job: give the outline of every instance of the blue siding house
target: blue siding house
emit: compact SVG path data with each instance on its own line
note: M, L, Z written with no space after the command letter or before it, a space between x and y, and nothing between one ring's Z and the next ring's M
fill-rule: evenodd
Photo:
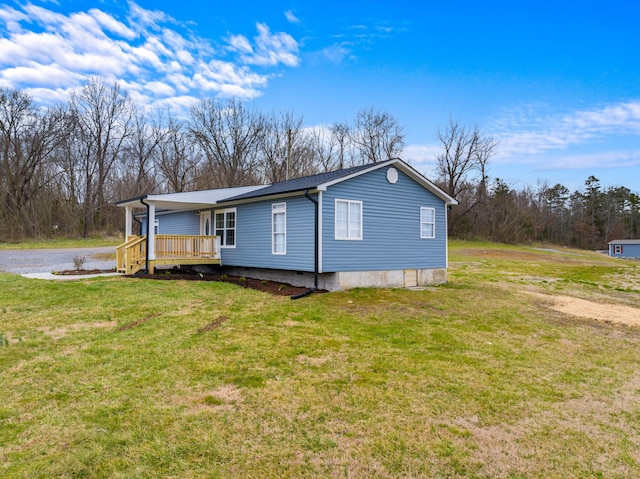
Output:
M609 247L609 256L614 257L627 258L640 259L640 240L636 239L629 239L625 240L615 240L608 243Z
M401 287L442 283L446 281L447 262L447 211L456 201L402 160L394 159L261 186L164 195L150 195L120 202L127 210L127 237L131 236L132 208L145 206L147 210L142 216L142 232L147 231L147 250L153 250L149 261L154 262L153 235L191 235L212 236L217 239L214 264L231 274L287 282L297 286L333 290L372 286ZM204 264L200 261L178 264Z

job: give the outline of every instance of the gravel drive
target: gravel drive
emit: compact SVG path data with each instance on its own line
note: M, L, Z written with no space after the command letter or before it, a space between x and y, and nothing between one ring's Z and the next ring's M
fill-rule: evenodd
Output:
M78 256L86 258L83 269L110 269L115 267L115 247L93 247L91 248L40 249L18 250L0 250L0 271L19 274L32 273L46 273L57 271L74 270L73 259ZM110 260L104 260L105 255L112 255Z

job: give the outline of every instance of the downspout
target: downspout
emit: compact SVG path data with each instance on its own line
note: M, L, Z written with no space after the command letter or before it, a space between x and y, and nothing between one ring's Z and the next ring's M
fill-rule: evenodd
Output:
M134 216L133 219L137 224L138 222L139 227L138 228L138 232L139 230L141 235L142 231L142 224L141 220Z
M144 202L144 198L141 198L140 201L142 204L146 206L147 212L146 236L145 257L145 269L140 272L143 274L148 274L149 270L149 248L150 226L150 205Z
M296 295L291 296L291 299L298 299L306 296L312 293L318 289L319 253L319 240L318 229L319 205L318 201L310 196L308 190L305 190L305 197L314 203L315 216L314 219L314 286L308 290L303 292Z

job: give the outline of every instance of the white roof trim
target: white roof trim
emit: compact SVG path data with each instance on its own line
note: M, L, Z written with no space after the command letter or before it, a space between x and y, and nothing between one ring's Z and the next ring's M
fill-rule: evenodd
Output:
M459 202L449 195L401 159L392 159L386 161L372 164L370 168L364 169L347 176L343 177L318 185L318 190L325 191L330 186L375 170L389 166L395 166L444 201L448 205L457 205Z

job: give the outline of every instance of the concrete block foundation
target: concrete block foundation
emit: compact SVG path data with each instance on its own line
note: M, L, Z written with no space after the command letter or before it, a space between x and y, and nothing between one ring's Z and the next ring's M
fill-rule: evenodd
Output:
M435 269L416 269L381 271L365 271L322 273L318 275L318 288L329 291L335 291L346 290L361 287L397 288L417 286L439 285L447 282L447 271L444 267ZM287 283L293 286L310 288L314 286L314 274L310 272L298 272L283 270L226 266L214 267L215 272L236 276ZM205 272L204 268L199 267L193 269L199 269Z

